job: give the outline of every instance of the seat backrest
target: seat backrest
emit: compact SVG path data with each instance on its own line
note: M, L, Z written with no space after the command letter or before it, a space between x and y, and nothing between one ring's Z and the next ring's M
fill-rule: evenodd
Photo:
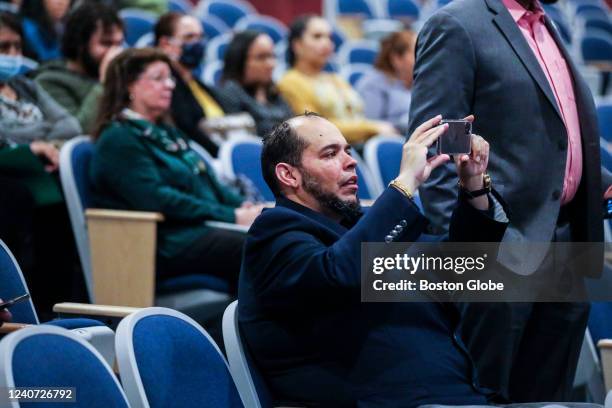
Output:
M181 13L185 14L189 14L194 6L188 1L186 0L168 0L168 11L180 12Z
M288 29L281 21L272 17L253 14L241 18L236 24L235 27L236 32L249 29L266 33L271 37L275 44L282 40L287 38Z
M368 140L364 146L364 159L371 171L376 184L382 189L386 186L398 175L400 166L403 145L405 141L402 137L396 136L386 136L380 135Z
M353 64L349 64L342 67L340 71L340 75L348 82L354 87L364 74L369 72L374 68L369 64L362 64L357 63Z
M420 13L420 9L418 5L415 1L411 0L386 0L386 12L388 17L394 19L399 19L409 21L418 21Z
M375 17L374 11L370 5L366 0L336 0L336 15L360 15L366 18L371 18Z
M376 199L382 191L376 183L368 166L364 160L354 150L352 153L353 158L357 161L357 166L356 171L358 179L358 198L363 199L369 200Z
M150 12L139 9L134 9L128 8L120 11L119 14L123 22L125 33L125 40L128 45L133 46L139 38L140 38L145 34L152 31L154 25L157 19L156 15Z
M257 14L256 10L248 2L240 0L207 0L201 2L196 11L196 15L200 17L200 19L207 14L215 16L221 20L230 27L232 27L244 16L252 14Z
M0 387L53 387L72 387L72 395L77 401L63 404L47 403L25 404L21 405L17 402L0 401L0 406L15 408L22 406L69 406L73 408L128 408L128 403L119 383L108 365L97 351L92 346L72 332L62 328L44 325L21 329L6 336L0 343ZM7 397L3 394L0 398Z
M605 31L597 29L589 29L582 38L581 47L582 57L585 62L592 61L612 61L612 36Z
M234 35L230 32L219 35L212 39L210 41L207 45L206 50L206 62L210 63L214 61L223 61L226 50Z
M128 399L132 407L174 407L189 408L244 407L224 357L214 341L202 327L186 315L171 309L155 307L140 310L123 319L117 328L116 339L116 355L121 378Z
M229 364L230 370L245 406L255 408L266 408L271 407L271 399L269 391L262 378L257 371L241 339L238 321L238 301L233 301L226 309L223 316L222 325L223 337L225 349Z
M344 64L363 63L373 65L379 50L379 45L376 41L366 40L355 40L353 41L348 41L343 44L338 52L337 58L338 64Z
M90 196L89 165L93 154L94 146L90 138L86 136L78 136L65 143L60 152L60 178L79 255L85 277L85 281L89 295L90 301L95 302L93 288L89 244L85 214L85 209L89 206Z
M219 152L219 156L222 166L227 177L232 178L236 177L238 174L242 174L251 180L255 186L267 201L274 201L274 195L267 185L263 177L261 166L261 161L262 143L261 139L254 137L236 137L229 140L221 145Z
M0 297L5 301L27 293L30 294L21 270L16 260L11 252L4 242L0 239ZM13 321L21 323L34 324L38 324L39 322L33 303L31 299L17 303L10 308L13 317Z
M212 86L216 86L219 82L223 71L224 63L222 60L211 61L206 63L203 70L200 78L202 82L208 85Z
M600 136L608 143L612 142L612 104L602 104L597 107L598 124L599 126Z
M200 20L206 39L212 39L220 35L230 32L231 29L224 21L213 15L206 15L202 17L201 16Z

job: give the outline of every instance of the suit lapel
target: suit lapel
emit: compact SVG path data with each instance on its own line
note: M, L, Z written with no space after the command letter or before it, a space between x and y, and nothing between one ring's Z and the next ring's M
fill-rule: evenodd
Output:
M496 14L493 20L520 60L558 114L559 118L562 119L561 114L552 90L544 73L537 59L513 18L512 17L500 0L485 0L492 11Z

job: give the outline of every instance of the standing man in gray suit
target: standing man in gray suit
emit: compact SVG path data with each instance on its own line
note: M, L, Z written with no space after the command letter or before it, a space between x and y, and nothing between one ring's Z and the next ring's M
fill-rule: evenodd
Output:
M505 242L599 242L603 240L602 201L612 179L607 172L602 179L596 113L591 94L538 0L456 0L435 13L425 24L418 37L410 128L439 113L451 120L475 114L474 132L488 139L491 147L489 172L495 187L509 204L511 223L504 238ZM517 401L567 400L570 392L589 311L588 303L475 303L465 305L463 334L479 369L481 384L498 391L506 400ZM457 193L455 178L449 166L437 170L421 189L421 197L428 217L440 233L446 229ZM524 253L500 250L498 261L510 273L522 275L545 274L551 269L551 254L547 250ZM565 270L558 280L560 285L579 286L584 284L581 276ZM589 270L591 276L601 274L601 265ZM545 4L556 0L540 0Z

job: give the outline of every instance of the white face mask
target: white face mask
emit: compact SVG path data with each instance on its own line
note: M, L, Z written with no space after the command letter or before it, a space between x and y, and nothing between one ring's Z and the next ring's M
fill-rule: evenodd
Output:
M13 77L21 73L23 64L23 59L22 55L14 56L0 54L0 83L5 83Z

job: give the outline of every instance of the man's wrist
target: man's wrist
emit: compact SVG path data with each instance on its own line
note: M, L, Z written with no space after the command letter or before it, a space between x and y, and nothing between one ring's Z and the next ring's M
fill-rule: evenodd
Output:
M409 184L411 183L407 183L403 182L399 177L389 182L389 187L393 187L394 188L408 198L408 199L413 200L414 198L414 192L416 189Z
M484 173L482 173L477 175L466 178L461 178L459 183L460 187L468 191L474 191L479 190L485 187L484 178Z

